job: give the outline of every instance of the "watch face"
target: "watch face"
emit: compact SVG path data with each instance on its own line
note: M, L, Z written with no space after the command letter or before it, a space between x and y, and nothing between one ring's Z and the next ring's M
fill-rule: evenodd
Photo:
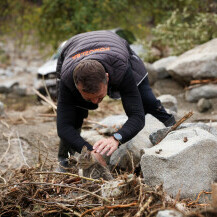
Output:
M117 133L114 134L115 140L116 138L119 142L122 138L121 134Z

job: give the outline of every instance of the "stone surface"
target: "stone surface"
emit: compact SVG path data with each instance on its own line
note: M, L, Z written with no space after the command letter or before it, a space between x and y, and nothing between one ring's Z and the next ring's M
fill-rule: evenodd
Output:
M99 134L96 130L82 130L81 133L81 137L83 137L86 141L92 145L94 145L94 143L103 138L104 138L103 136Z
M122 168L128 168L130 171L132 168L132 160L130 159L133 159L134 166L138 165L140 161L141 157L140 150L141 150L145 148L149 148L153 146L152 145L149 139L149 134L154 131L155 131L164 127L162 123L152 116L148 114L147 116L146 114L146 124L144 128L131 140L126 143L121 145L112 155L110 159L110 165L114 165L113 166L117 165Z
M156 216L157 217L183 217L185 216L181 213L175 210L161 210L163 211L159 211Z
M99 128L97 129L102 129L108 127L106 128L118 128L118 129L122 127L123 124L127 121L128 117L125 114L121 115L115 115L109 116L98 122L101 124L99 125L96 124L94 127L94 129ZM103 125L106 126L106 127L101 126Z
M145 148L145 153L142 157L141 162L140 162L144 178L146 180L146 184L153 186L163 183L164 190L171 196L175 197L180 189L180 194L181 198L190 198L195 199L196 194L197 194L203 190L210 191L211 184L217 176L217 138L215 129L208 130L208 126L200 125L204 127L193 124L182 126L181 129L169 133L166 138L157 145L149 149ZM203 127L207 129L203 129Z
M212 98L216 98L217 96L217 85L215 84L207 84L209 85L205 85L188 90L185 93L185 99L190 102L197 102L199 99L204 98L208 99Z
M12 91L15 86L19 84L17 80L12 79L8 80L10 79L6 80L1 80L0 78L0 93L8 93L12 92Z
M207 78L209 77L216 78L217 76L217 38L198 46L186 52L179 56L179 57L166 67L172 77L181 83L188 83L190 80L195 79Z
M164 94L166 95L162 95L156 98L160 100L165 109L167 109L171 111L177 112L177 101L176 97L173 96L169 94Z
M213 127L214 126L215 126L213 122L213 125L208 124L210 125L200 122L198 123L185 123L180 125L177 129L193 128L198 127L204 130L205 130L210 133L217 137L217 130ZM149 138L152 144L155 145L163 138L164 138L167 133L170 129L170 127L167 127L160 129L151 133L149 136Z
M202 113L207 111L212 108L212 104L211 104L210 100L203 98L202 98L198 101L197 106L198 111Z
M145 62L144 65L145 63L145 67L148 73L148 76L150 85L152 85L158 80L157 75L158 74L154 67L153 68L152 64Z
M163 58L159 60L154 62L152 65L155 69L157 72L157 78L160 79L166 78L170 76L170 75L166 69L166 67L170 64L176 59L177 59L177 56L168 56L170 57Z

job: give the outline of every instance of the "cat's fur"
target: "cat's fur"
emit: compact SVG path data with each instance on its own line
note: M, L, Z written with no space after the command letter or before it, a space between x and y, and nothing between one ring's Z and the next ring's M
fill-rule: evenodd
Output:
M113 178L108 168L100 164L91 153L92 152L88 151L86 146L85 145L82 149L81 153L77 160L77 166L78 168L83 170L83 176L95 179L97 179L101 178L108 181L108 180L112 180Z

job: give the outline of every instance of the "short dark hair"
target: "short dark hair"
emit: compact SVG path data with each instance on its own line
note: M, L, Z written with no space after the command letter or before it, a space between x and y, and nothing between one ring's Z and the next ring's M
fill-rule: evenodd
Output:
M82 91L89 93L97 93L100 89L100 83L102 83L106 84L107 82L106 72L102 64L99 62L95 60L82 60L75 68L73 74L73 78L76 85L81 84L83 88L82 87Z

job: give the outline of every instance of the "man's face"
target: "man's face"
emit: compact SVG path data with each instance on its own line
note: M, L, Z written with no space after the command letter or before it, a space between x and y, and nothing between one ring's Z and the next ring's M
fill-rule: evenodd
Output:
M99 104L107 94L107 90L108 86L107 84L101 83L100 86L100 91L99 89L98 93L89 93L82 91L82 84L78 84L77 87L78 90L82 96L86 101L89 101L95 104Z

